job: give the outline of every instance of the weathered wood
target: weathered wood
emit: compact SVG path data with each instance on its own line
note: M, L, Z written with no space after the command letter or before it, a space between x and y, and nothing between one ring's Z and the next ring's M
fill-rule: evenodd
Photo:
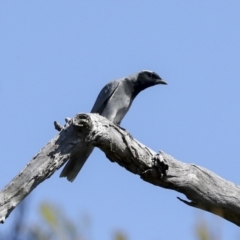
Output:
M48 178L68 160L70 156L76 154L84 141L88 142L95 146L100 148L112 162L116 162L129 171L140 176L145 181L164 188L172 189L184 194L190 201L179 199L183 202L190 206L205 210L220 216L239 226L240 226L240 187L233 183L225 180L214 173L202 167L192 164L187 164L179 161L164 152L157 153L142 144L136 140L128 133L101 116L94 114L78 114L72 121L68 121L67 126L59 127L60 133L43 148L29 163L22 172L9 183L0 193L0 221L4 222L5 219L21 200L26 196L40 183Z
M84 127L82 133L76 130L75 126L73 122L67 119L67 123L63 129L59 124L59 129L57 129L62 131L43 147L40 151L12 181L0 192L0 222L3 223L10 213L36 186L48 178L66 162L73 153L75 155L76 149L80 148L84 140ZM78 126L82 123L81 122L77 122ZM84 118L82 118L83 122L84 125ZM56 128L56 122L55 125Z

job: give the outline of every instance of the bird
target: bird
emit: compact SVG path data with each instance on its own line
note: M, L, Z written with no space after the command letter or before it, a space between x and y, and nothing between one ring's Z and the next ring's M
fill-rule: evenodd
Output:
M167 84L158 74L152 71L148 70L144 70L131 75L115 80L106 84L100 92L92 108L91 113L97 113L102 116L106 118L115 124L119 125L131 106L133 101L138 94L145 89L159 84ZM72 182L76 177L93 150L95 148L88 143L83 143L83 144L76 155L71 157L65 166L60 175L60 177L66 177L68 181Z

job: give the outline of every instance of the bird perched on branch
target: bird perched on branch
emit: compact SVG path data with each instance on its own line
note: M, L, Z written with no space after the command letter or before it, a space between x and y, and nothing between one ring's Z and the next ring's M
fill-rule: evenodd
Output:
M105 117L114 123L120 125L121 121L128 111L135 97L143 90L149 87L154 86L158 84L167 84L159 75L154 72L148 70L144 70L129 76L113 81L109 83L103 88L99 94L91 111L91 113L97 113ZM60 175L60 177L67 177L68 180L72 182L76 177L79 172L94 148L90 145L86 143L86 145L83 144L77 155L70 157L70 159L65 166Z

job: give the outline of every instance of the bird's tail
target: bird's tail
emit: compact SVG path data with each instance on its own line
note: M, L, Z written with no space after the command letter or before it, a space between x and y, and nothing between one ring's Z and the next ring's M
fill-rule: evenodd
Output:
M79 172L83 166L89 156L92 152L94 148L90 145L86 146L80 148L75 155L71 156L69 160L62 171L60 175L60 177L66 177L68 181L73 182Z

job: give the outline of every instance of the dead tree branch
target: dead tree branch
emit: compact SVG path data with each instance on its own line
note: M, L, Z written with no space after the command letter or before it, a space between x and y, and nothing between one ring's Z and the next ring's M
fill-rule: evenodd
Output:
M109 160L117 163L129 171L140 176L145 181L164 188L175 190L186 195L190 201L179 199L187 205L207 211L220 216L236 225L240 226L240 187L233 183L225 180L214 173L202 167L192 164L187 164L179 161L164 152L157 153L142 144L136 140L128 133L104 118L96 114L79 114L71 120L68 119L67 124L63 127L55 122L55 127L61 132L57 136L50 141L4 189L0 193L0 220L2 224L17 204L21 201L39 184L43 181L48 178L68 160L72 156L77 154L83 143L87 142L101 149L106 155Z

